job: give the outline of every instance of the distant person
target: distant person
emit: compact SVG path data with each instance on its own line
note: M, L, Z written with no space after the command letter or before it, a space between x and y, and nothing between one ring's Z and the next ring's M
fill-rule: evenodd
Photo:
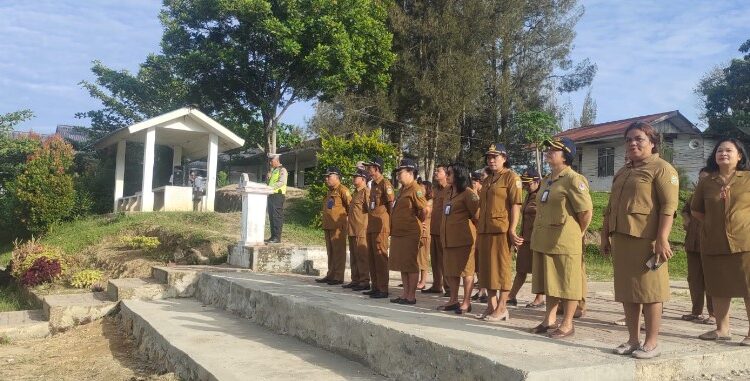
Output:
M280 243L281 239L283 224L283 208L287 186L287 171L280 162L280 154L268 154L270 170L267 176L268 185L272 188L273 193L268 196L268 204L267 208L269 217L271 236L264 242L269 243Z
M329 191L323 201L322 216L322 225L325 235L325 239L328 261L328 271L325 277L315 280L319 283L326 283L329 285L338 285L343 284L346 264L346 247L348 223L347 220L347 215L352 198L349 191L341 182L341 173L338 167L332 166L327 169L325 176L325 183Z
M442 222L442 216L441 212L443 208L445 193L447 188L446 172L447 168L444 164L437 165L433 173L432 191L433 195L432 202L432 208L435 212L430 214L430 259L433 277L433 282L432 287L422 290L422 293L435 293L442 294L444 282L443 257L443 251L440 239L440 234Z
M691 204L693 196L692 194L685 203L681 212L683 219L683 226L686 232L684 246L686 252L688 273L687 278L691 299L692 306L691 313L682 315L683 320L713 325L717 322L713 312L712 299L705 291L706 290L701 255L701 240L702 222L696 218L693 218L691 212ZM699 173L699 181L709 176L708 168L704 167ZM708 316L703 316L704 301L707 308Z
M367 246L368 244L371 290L363 292L371 298L387 298L389 278L388 258L390 227L390 216L392 209L394 197L394 191L391 182L383 176L383 162L382 158L375 156L369 162L365 163L368 173L371 177L370 197L368 207Z
M422 224L422 235L420 239L418 262L420 272L419 281L417 285L417 290L423 291L426 287L426 282L428 270L430 265L429 263L431 239L431 218L433 207L433 189L431 181L424 181L420 178L419 182L427 202L424 212L425 216L425 220Z
M369 256L367 241L368 204L370 191L367 185L369 179L369 175L365 169L357 168L353 178L354 191L348 213L348 228L350 259L351 277L351 283L341 286L345 288L350 288L354 291L364 291L370 289Z

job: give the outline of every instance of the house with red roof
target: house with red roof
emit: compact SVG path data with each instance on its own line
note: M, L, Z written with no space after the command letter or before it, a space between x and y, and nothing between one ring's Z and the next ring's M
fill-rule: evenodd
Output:
M704 165L713 148L715 141L703 136L702 132L679 111L671 111L585 126L564 131L556 135L556 137L568 137L576 143L577 155L575 166L579 172L586 176L590 183L590 188L595 191L609 191L616 171L625 164L626 155L624 133L629 125L637 121L649 123L660 133L662 140L662 158L672 163L675 168L685 173L692 183L697 182L698 172Z

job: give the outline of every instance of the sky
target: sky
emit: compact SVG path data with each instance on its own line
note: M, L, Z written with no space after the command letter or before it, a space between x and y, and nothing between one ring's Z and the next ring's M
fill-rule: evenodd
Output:
M704 73L741 55L737 50L741 43L750 38L750 3L745 0L683 0L679 2L652 0L582 0L586 12L576 27L577 34L571 58L576 61L588 58L598 65L598 73L590 89L598 107L597 123L678 109L690 120L701 128L699 99L694 93L695 86ZM87 120L74 118L76 113L100 108L100 104L79 86L79 81L95 79L90 70L92 60L99 60L111 68L135 71L149 53L158 53L162 30L158 17L161 0L86 0L0 0L0 114L26 108L32 109L37 117L18 126L17 130L32 130L43 133L52 132L57 124L89 125ZM294 104L283 117L284 122L303 126L314 113L312 102ZM559 95L558 102L569 103L572 113L579 114L586 90L575 93Z

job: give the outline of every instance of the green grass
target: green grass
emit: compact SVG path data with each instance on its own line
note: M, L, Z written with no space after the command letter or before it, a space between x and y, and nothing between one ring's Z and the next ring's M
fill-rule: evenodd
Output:
M26 302L18 288L14 285L9 285L7 286L0 286L0 312L15 311L27 309L31 309L33 307L28 303Z

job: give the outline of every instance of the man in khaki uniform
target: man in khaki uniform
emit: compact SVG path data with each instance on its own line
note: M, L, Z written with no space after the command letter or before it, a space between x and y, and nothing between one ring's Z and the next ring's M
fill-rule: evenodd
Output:
M346 263L346 244L347 212L352 198L347 188L341 184L340 180L341 172L336 166L328 167L325 177L329 191L324 200L323 205L323 219L322 224L325 234L326 246L328 258L328 272L326 276L315 281L319 283L326 283L330 285L338 285L343 283Z
M367 206L370 192L367 186L369 176L365 169L359 169L354 173L353 184L355 188L355 192L349 205L348 218L348 230L350 255L351 283L341 286L345 288L350 288L354 291L370 290L369 261L367 243L367 224L368 220L367 211Z
M388 258L390 227L390 215L394 198L393 185L383 175L383 159L376 156L366 164L368 172L372 179L368 207L367 243L369 254L369 266L372 289L363 293L373 298L387 298L389 277Z
M433 191L432 208L433 212L430 217L430 233L431 237L430 244L430 258L433 277L433 287L422 290L422 293L443 293L443 249L441 244L440 235L442 220L442 212L444 204L445 195L447 188L446 171L447 167L444 165L439 165L434 169L433 180Z

